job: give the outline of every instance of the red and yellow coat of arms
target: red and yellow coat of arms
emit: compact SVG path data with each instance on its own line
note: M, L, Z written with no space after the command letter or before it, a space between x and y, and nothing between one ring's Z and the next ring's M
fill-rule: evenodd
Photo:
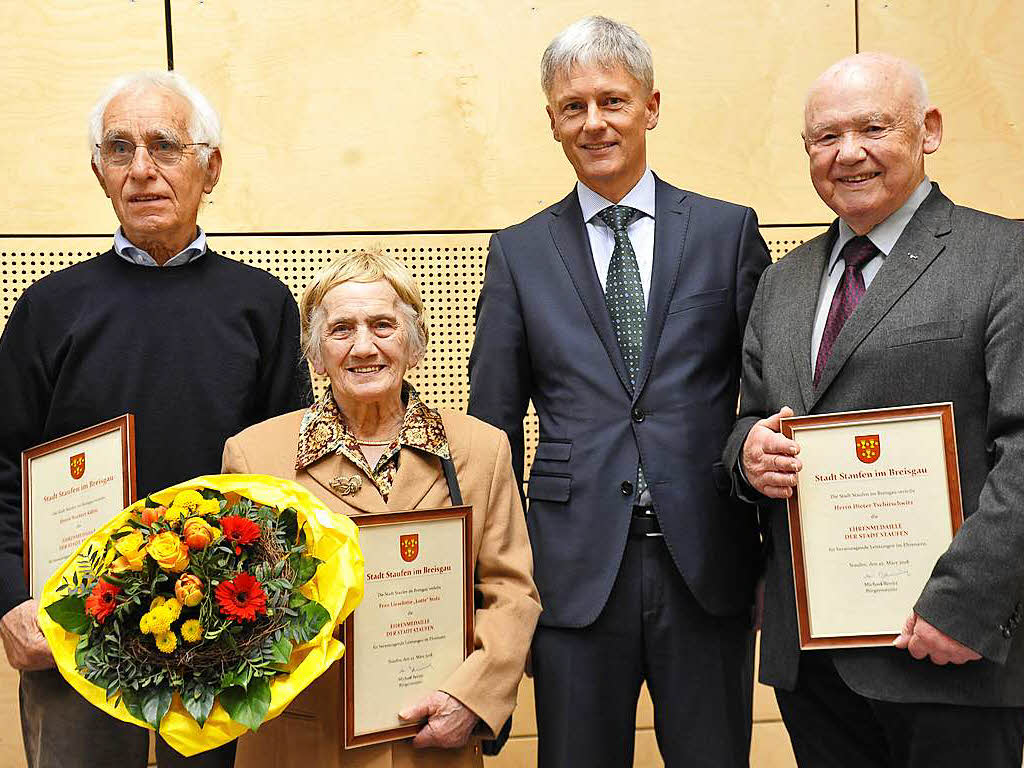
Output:
M83 477L85 470L85 452L70 456L70 473L72 478L76 480Z
M880 456L881 451L879 434L873 435L855 436L856 455L861 462L869 464L875 462Z
M418 534L410 534L406 535L400 535L400 551L402 558L405 562L411 562L415 560L418 555L419 547Z

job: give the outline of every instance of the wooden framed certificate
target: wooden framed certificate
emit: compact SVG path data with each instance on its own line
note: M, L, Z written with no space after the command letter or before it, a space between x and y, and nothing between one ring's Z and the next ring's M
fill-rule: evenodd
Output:
M464 661L474 648L473 604L472 507L464 506L441 509L358 515L351 518L359 527L359 541L365 560L365 587L363 601L345 622L344 686L345 692L344 745L348 748L412 737L421 729L422 723L409 724L399 719L397 713L437 689Z
M127 414L31 448L22 452L23 552L26 583L33 598L41 595L46 581L89 536L135 500L136 486L133 414Z
M781 421L781 433L799 443L802 468L788 506L794 578L801 649L889 645L898 635L926 583L938 558L945 552L963 521L952 403L935 404L787 418Z

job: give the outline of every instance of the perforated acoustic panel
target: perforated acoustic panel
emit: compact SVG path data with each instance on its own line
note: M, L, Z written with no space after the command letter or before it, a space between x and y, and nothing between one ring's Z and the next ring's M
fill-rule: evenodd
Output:
M424 234L396 236L210 236L210 246L224 255L273 273L289 287L296 299L315 274L340 254L375 246L400 258L420 282L430 328L430 340L424 359L408 376L428 403L465 412L468 401L468 360L474 336L474 310L484 274L488 234L440 235ZM0 239L0 321L5 324L15 302L28 285L47 274L105 251L110 245L110 236L57 240L50 238ZM821 228L767 228L762 230L775 260L805 240L821 232ZM538 427L532 407L526 421L527 467L531 463ZM314 378L316 395L322 394L327 380Z

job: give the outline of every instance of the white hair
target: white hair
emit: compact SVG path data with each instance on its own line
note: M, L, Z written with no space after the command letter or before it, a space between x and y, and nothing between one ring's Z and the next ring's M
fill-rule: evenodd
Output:
M622 67L649 92L654 88L653 59L651 49L639 34L629 26L603 16L593 15L576 21L557 35L545 49L541 63L541 83L544 94L549 98L555 79L560 75L568 75L574 66Z
M201 167L205 168L213 150L219 147L221 142L221 124L217 113L205 96L179 72L154 70L137 72L118 77L106 89L91 111L89 121L89 142L94 164L100 166L100 152L97 146L102 140L104 114L111 101L124 92L138 92L153 87L163 88L182 96L190 106L191 112L188 123L189 142L208 145L195 147L197 158Z

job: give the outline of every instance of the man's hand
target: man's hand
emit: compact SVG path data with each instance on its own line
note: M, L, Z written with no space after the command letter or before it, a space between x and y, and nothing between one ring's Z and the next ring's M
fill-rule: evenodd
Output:
M901 633L892 643L896 648L908 650L914 658L919 660L929 657L935 665L944 665L950 662L958 665L982 659L981 655L942 632L913 612L908 617Z
M0 621L0 634L8 661L15 670L28 671L47 669L56 666L52 654L45 638L40 629L36 618L38 610L37 600L31 599L18 605L6 613Z
M748 483L757 491L768 497L781 499L790 497L802 464L796 456L799 452L799 444L779 433L781 418L793 416L793 411L785 405L778 413L756 422L747 435L741 454L742 467Z
M434 691L418 703L398 713L401 720L414 721L427 717L428 721L415 737L412 743L417 748L435 747L440 748L456 748L464 746L480 718L457 699L446 693L439 691Z

